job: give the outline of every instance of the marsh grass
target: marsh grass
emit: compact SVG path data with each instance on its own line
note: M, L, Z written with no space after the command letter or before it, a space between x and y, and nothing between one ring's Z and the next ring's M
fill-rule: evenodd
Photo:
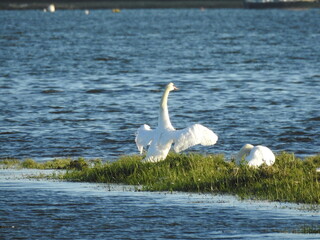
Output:
M288 229L284 231L283 232L283 233L287 233L302 234L320 234L320 225L318 224L314 224L310 225L304 224L306 225L301 225L296 228L297 229L291 230L293 229Z
M0 161L0 166L3 168L12 168L18 166L21 162L20 160L16 159L3 159L1 160Z
M19 163L14 159L14 163L26 168L55 169L67 169L67 172L53 176L62 180L107 183L118 183L139 186L139 189L150 191L176 191L210 193L223 193L236 195L244 199L254 199L289 202L303 203L320 204L320 173L316 173L316 168L320 167L320 155L309 157L303 160L295 157L294 154L282 152L276 156L276 162L272 167L264 166L257 168L250 167L245 164L236 165L233 161L226 161L224 155L204 155L192 153L186 154L180 154L170 153L166 160L155 163L145 163L141 161L143 157L135 155L120 157L117 161L102 163L100 159L90 161L80 158L76 160L68 159L56 159L48 162L38 163L31 159L27 159ZM0 164L4 164L1 160Z
M294 233L309 234L319 234L320 232L320 225L305 225L301 227L297 230L292 232Z
M38 162L32 159L19 160L15 159L8 159L0 160L0 164L2 168L13 168L42 169L71 169L84 170L82 169L87 168L90 166L95 166L101 164L101 160L97 159L91 160L86 160L83 158L79 158L75 160L70 158L63 158L59 159L55 159L50 161Z
M223 155L210 155L206 156L198 154L176 154L170 153L166 160L156 163L141 163L142 157L138 156L127 156L121 157L118 161L104 164L91 168L86 168L81 171L68 171L62 178L67 180L78 181L113 183L119 183L133 185L141 185L143 190L152 191L177 191L211 193L222 193L233 194L245 199L262 199L274 201L320 204L320 174L314 170L320 166L320 155L319 155L302 160L295 157L294 154L284 153L277 155L276 163L272 167L264 166L257 168L248 167L246 164L237 165L232 161L226 161Z

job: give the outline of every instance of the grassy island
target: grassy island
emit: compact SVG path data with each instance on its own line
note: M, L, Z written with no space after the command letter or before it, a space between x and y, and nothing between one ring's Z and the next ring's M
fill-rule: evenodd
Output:
M19 165L25 168L53 169L68 169L66 172L52 177L68 181L76 181L106 183L118 183L139 186L139 189L147 191L175 191L209 193L218 194L232 194L244 199L253 199L300 203L320 204L320 173L315 170L320 167L320 155L309 157L302 160L298 158L293 154L284 152L276 156L276 162L272 167L264 166L257 168L248 167L245 163L237 166L233 161L226 161L224 155L205 155L191 153L187 154L178 154L170 153L166 160L155 163L144 163L141 156L124 156L114 162L108 162L104 163L100 160L87 160L80 158L76 160L68 159L56 159L48 162L38 163L33 160L29 159L23 161L5 160L0 161L0 164L7 166L14 165Z

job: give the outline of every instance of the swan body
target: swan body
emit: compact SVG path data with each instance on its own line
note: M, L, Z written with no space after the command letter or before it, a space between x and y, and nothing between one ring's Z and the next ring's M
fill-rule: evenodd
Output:
M217 142L218 136L213 132L209 129L199 124L195 124L181 130L175 130L170 121L168 109L167 104L168 98L170 91L177 90L173 83L169 83L166 87L161 100L159 112L158 125L156 129L152 129L146 124L142 125L137 131L135 140L137 147L141 154L143 153L143 149L149 146L146 157L143 161L151 162L155 162L160 161L165 159L169 152L171 148L172 144L174 144L173 148L175 152L180 152L192 146L199 144L206 146L213 145Z
M275 156L272 151L268 148L264 146L258 145L259 146L254 146L250 144L245 144L240 150L236 157L236 160L239 164L244 156L246 158L245 159L248 163L249 166L259 167L263 164L265 164L269 166L273 165L275 161Z

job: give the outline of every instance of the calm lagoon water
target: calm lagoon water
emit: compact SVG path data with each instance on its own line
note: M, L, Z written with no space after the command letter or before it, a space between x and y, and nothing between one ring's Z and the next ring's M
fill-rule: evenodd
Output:
M214 147L195 147L190 150L205 153L222 153L230 157L245 143L268 145L276 152L289 151L305 157L319 153L320 111L320 13L318 9L303 11L271 10L262 11L246 10L124 10L115 15L109 10L96 10L87 15L82 11L58 11L53 14L36 11L0 11L0 158L32 158L39 160L61 157L96 157L115 161L120 155L138 153L134 143L134 133L139 126L145 123L156 128L159 101L164 87L168 82L174 82L181 90L170 94L169 109L173 125L178 129L194 123L201 123L215 131L219 136L219 142ZM18 171L0 170L0 239L208 239L212 238L239 239L319 239L319 235L287 234L305 225L319 225L319 211L299 210L302 206L264 202L239 201L233 197L176 193L172 194L136 192L122 186L112 186L77 183L68 183L17 179Z

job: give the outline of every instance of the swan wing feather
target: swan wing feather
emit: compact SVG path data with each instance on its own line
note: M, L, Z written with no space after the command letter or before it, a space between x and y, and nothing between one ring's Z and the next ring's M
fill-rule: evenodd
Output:
M170 134L171 131L157 132L155 129L155 135L148 149L147 155L144 161L151 162L157 162L165 159L169 152L173 141L172 140Z
M172 132L172 138L174 143L174 147L173 147L175 152L180 152L186 149L195 145L200 144L206 146L213 145L217 142L218 138L218 137L214 132L200 124L195 124L193 125L188 127L184 129L175 131Z
M155 131L151 129L149 125L145 124L144 124L137 130L135 139L136 145L141 155L143 152L143 148L146 147L151 144L153 138L154 132Z

